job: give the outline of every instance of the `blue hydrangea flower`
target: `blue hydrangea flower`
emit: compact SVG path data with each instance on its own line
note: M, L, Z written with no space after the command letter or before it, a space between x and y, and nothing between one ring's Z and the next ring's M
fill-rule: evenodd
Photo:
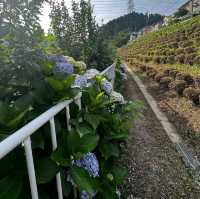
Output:
M112 85L108 80L104 79L103 79L100 84L101 89L108 95L110 96L113 90L113 86Z
M126 68L125 64L121 64L120 67L120 69L124 74L126 70Z
M100 72L98 70L94 69L89 69L89 71L88 69L84 75L84 76L89 80L93 79L96 75L100 74Z
M120 73L122 80L127 80L127 75L125 73L121 72Z
M60 55L56 55L50 54L49 56L48 54L48 59L55 62L62 62L67 63L67 61L64 56Z
M88 196L87 192L83 191L80 193L80 199L90 199L89 194Z
M83 88L87 86L87 78L85 76L81 75L76 75L75 80L72 86L72 88Z
M125 103L124 97L119 93L114 91L110 94L112 95L110 96L112 101L115 102L122 104L126 104Z
M93 153L89 153L85 155L81 158L82 159L76 160L74 162L75 165L84 169L88 172L90 176L95 177L97 177L99 174L99 164L95 154Z
M71 64L62 62L57 62L54 68L55 73L62 73L73 74L74 72L74 68Z
M88 192L82 191L80 194L80 199L90 199L89 194L86 193ZM96 194L95 191L92 195L92 198L94 198Z

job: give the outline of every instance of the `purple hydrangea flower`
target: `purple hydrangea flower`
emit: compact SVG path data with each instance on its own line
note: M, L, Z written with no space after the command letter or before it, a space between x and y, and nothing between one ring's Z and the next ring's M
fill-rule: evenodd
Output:
M101 73L97 70L95 69L94 69L89 69L89 71L88 69L84 75L88 80L92 79L97 75Z
M87 192L83 191L82 191L80 194L80 199L90 199L89 193L88 195ZM92 195L92 198L94 198L96 194L95 191Z
M121 72L120 73L122 80L127 80L127 75L125 73Z
M85 76L81 75L77 75L75 78L75 80L72 86L72 88L83 88L87 86L87 78Z
M113 86L112 85L108 80L104 79L103 79L100 84L101 88L107 95L111 95L111 94L113 90Z
M125 102L124 98L120 93L113 91L111 94L111 100L114 102L121 103L119 104L124 104Z
M74 72L74 68L71 64L62 62L57 62L54 68L55 73L62 73L73 74Z
M82 159L76 160L74 162L75 165L84 169L88 172L90 176L95 177L97 177L99 174L99 164L97 159L94 153L89 153L85 155L81 158Z
M48 54L48 59L55 62L62 62L67 63L67 61L64 56L60 55L56 55L50 54L49 56Z
M90 199L89 194L88 196L87 192L83 191L80 193L80 199Z

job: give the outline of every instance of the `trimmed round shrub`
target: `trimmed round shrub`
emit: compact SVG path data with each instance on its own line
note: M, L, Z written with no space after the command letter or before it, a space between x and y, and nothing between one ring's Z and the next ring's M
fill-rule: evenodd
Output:
M146 72L147 67L144 65L140 65L139 67L142 72Z
M153 56L153 61L154 63L158 63L159 64L161 60L162 59L158 56L154 57Z
M169 76L161 78L159 83L161 88L166 89L170 88L169 87L169 84L174 80L170 77Z
M197 76L193 78L194 84L196 88L200 88L200 76Z
M185 73L184 78L184 79L187 83L188 85L192 85L194 82L193 77L189 74Z
M183 64L184 64L185 59L185 55L184 54L180 54L175 57L176 62Z
M186 88L183 93L184 96L190 100L196 105L199 105L199 101L200 103L199 99L200 93L200 89L192 88L194 87L188 87L190 88Z
M193 83L193 77L189 74L180 72L176 74L176 80L185 80L188 85L194 84Z
M169 76L170 70L171 69L166 69L162 72L166 75Z
M183 95L183 92L186 87L187 84L186 83L184 80L175 80L174 85L175 83L175 90L178 95L181 96Z
M159 74L155 75L155 78L154 78L156 82L158 82L159 83L162 77L163 78L167 76L163 73L157 73Z
M190 54L194 52L196 50L192 47L186 47L184 50L185 55L186 54Z
M195 54L186 54L185 56L184 63L186 64L193 65L193 64L195 60Z
M178 72L176 69L171 69L169 72L169 76L175 79Z
M168 55L166 62L170 64L176 63L175 62L175 56L174 55L170 55L169 57Z
M196 56L193 61L194 64L200 65L200 56Z

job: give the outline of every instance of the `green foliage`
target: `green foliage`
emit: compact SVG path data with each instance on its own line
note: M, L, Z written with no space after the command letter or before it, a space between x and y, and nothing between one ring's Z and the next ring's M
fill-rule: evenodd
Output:
M105 36L97 25L95 19L93 15L93 9L90 1L82 0L80 2L72 1L72 15L70 15L67 7L64 1L60 3L52 3L52 10L50 15L51 19L51 24L52 30L56 38L57 43L61 49L71 56L79 60L83 60L87 65L101 69L108 65L112 64L114 54L113 49L110 45L108 46L105 40Z
M22 182L19 176L16 176L11 175L7 176L0 180L0 199L17 199L19 197L22 190Z
M52 13L52 25L55 35L50 34L45 37L38 22L38 15L43 1L28 1L6 1L1 11L0 26L0 74L0 142L18 129L34 119L54 105L61 101L73 98L81 89L71 89L76 74L70 75L54 73L54 63L47 60L47 53L60 54L66 53L82 57L88 62L96 64L101 63L100 67L112 60L108 55L110 51L105 51L106 47L102 36L96 37L99 33L92 14L91 4L81 0L80 4L73 2L73 16L69 17L67 9L64 5L64 1L60 4L54 4ZM71 116L70 123L73 129L69 132L66 125L66 116L64 111L59 113L55 118L56 134L59 146L56 151L52 152L52 145L50 135L50 127L48 123L39 129L35 134L31 136L35 167L39 193L41 199L51 198L55 198L55 190L51 187L55 185L55 179L56 173L61 172L64 196L70 198L74 198L73 189L77 191L85 190L89 194L97 193L97 198L117 198L116 188L122 181L125 176L125 171L118 168L113 168L114 162L114 157L118 157L120 153L120 143L124 141L128 135L128 121L137 115L139 106L133 103L119 104L115 102L100 89L100 82L104 77L101 76L94 79L94 84L88 88L82 89L82 112L74 104L70 105L70 110ZM4 158L0 160L0 198L19 199L25 199L30 198L29 185L23 148L19 147ZM101 166L99 176L94 179L84 170L74 165L73 162L79 159L89 152L95 153ZM62 23L61 30L66 34L59 33L59 24ZM102 63L101 56L106 57ZM70 35L75 31L76 35ZM70 62L75 62L72 58ZM98 53L102 54L100 57Z
M94 188L93 181L93 180L85 170L76 166L74 166L70 169L70 173L72 178L78 187L80 191L85 191L92 196Z
M101 27L103 34L109 44L109 45L113 45L116 48L120 47L124 45L129 41L131 31L132 32L136 32L147 26L157 23L163 20L163 16L162 16L158 14L152 14L147 16L147 14L145 14L133 12L133 13L128 14L115 19L109 22Z

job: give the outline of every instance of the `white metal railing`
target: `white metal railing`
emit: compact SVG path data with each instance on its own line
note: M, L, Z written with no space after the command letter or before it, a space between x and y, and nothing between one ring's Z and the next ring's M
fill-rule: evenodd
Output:
M81 109L81 101L82 93L80 92L75 98L68 100L62 102L54 106L18 130L0 143L0 160L13 150L18 146L19 146L21 143L25 150L26 161L29 180L31 192L32 199L37 199L39 198L38 194L36 178L32 151L31 142L31 138L30 136L35 133L38 129L48 122L50 123L50 128L52 144L52 151L56 150L57 146L56 130L55 125L54 117L61 111L66 108L66 117L67 127L70 132L71 128L69 121L70 121L70 116L69 105L73 102L75 102L78 106L80 111ZM109 79L114 83L115 75L115 66L114 64L104 70L101 74L105 76ZM58 197L59 199L63 199L62 186L60 173L59 172L56 176L57 187Z

